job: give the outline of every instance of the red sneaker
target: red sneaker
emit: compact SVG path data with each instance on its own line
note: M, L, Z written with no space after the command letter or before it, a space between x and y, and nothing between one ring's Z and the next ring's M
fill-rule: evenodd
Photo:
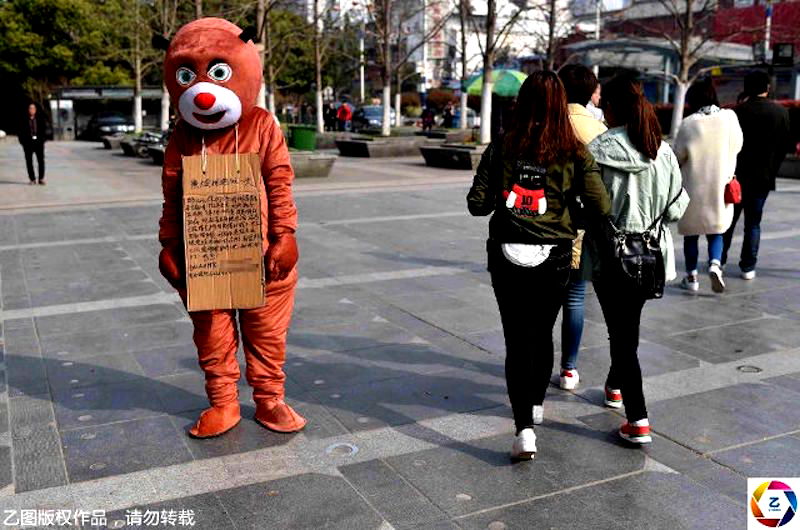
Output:
M653 442L650 433L650 426L634 426L627 422L622 425L619 431L619 435L626 441L636 444L645 444Z
M623 403L621 391L617 389L612 389L607 386L605 388L605 395L604 404L608 407L617 409L622 407Z

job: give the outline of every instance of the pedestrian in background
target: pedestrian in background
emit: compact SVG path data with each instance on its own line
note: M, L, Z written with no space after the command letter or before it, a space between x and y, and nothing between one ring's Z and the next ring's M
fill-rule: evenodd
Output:
M426 106L425 110L423 111L421 116L422 122L422 128L423 132L430 132L434 124L435 118L435 114L430 106Z
M452 102L448 102L445 107L443 113L443 127L448 129L453 127L454 113L454 108Z
M580 269L581 254L585 227L581 215L582 205L579 197L573 197L573 220L578 234L573 243L573 258L572 269L563 304L561 354L560 388L567 390L574 390L579 382L579 374L577 370L577 361L584 325L584 306L587 280ZM593 72L583 65L568 65L559 70L559 76L565 88L570 122L576 136L581 143L587 144L606 131L606 126L594 117L586 106L597 91L599 83Z
M352 111L349 104L343 99L337 113L337 119L340 131L346 131L350 129L350 125L352 118Z
M41 186L46 184L45 175L44 145L46 140L47 133L47 129L46 121L42 113L38 112L37 107L34 103L30 103L25 118L21 121L18 133L18 139L23 148L30 185L36 184L37 180L34 170L33 163L33 156L36 156L38 171L38 182Z
M586 106L588 110L592 115L596 119L602 122L605 122L603 111L601 107L601 86L599 81L592 95L590 100Z
M604 86L603 110L610 129L587 146L601 168L603 179L611 200L611 221L622 232L641 233L661 220L665 223L678 220L686 208L689 199L682 189L680 168L673 152L661 138L661 130L654 109L644 96L641 83L628 73L614 78ZM585 256L588 268L592 271L593 284L607 325L610 343L611 365L605 387L605 405L621 409L624 401L627 420L618 432L623 439L639 444L651 442L650 429L643 390L638 351L641 314L647 297L642 292L630 288L618 262L614 261L602 245L609 244L599 232L591 229L586 239L590 251ZM676 278L672 238L669 229L665 226L659 231L666 281Z
M757 71L748 74L744 80L744 90L748 99L735 109L743 134L743 145L737 159L736 174L742 189L742 201L733 207L733 220L724 235L722 258L721 262L724 267L739 217L744 212L744 236L739 263L742 279L749 280L756 278L756 268L760 239L760 226L767 197L770 191L775 190L776 176L786 155L791 149L791 134L788 110L767 99L770 88L770 78L765 72Z
M566 96L562 84L554 72L540 71L529 76L520 88L513 120L505 137L493 141L483 154L467 199L471 215L483 216L494 212L489 223L488 267L502 322L506 348L505 374L516 430L511 452L512 459L532 459L537 450L533 425L542 422L543 405L553 366L553 329L570 275L572 240L577 236L566 197L575 193L583 197L587 214L599 217L606 214L610 208L597 165L575 135L569 121Z
M710 78L692 84L687 94L687 101L691 114L684 119L673 144L673 148L681 168L683 184L691 200L685 213L678 224L679 233L684 236L684 254L686 266L686 276L681 283L682 288L692 291L699 290L698 264L699 248L699 236L705 234L708 246L710 283L714 292L721 293L725 288L721 266L723 246L723 234L729 227L733 218L734 205L725 203L725 188L734 177L737 156L742 147L743 137L737 116L733 110L720 108L715 89Z

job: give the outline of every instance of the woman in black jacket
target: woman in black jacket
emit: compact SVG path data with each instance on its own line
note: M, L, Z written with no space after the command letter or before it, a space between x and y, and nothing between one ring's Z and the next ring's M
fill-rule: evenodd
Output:
M542 407L553 366L553 327L562 302L571 264L571 244L576 235L569 207L579 195L588 215L605 215L609 209L609 200L596 163L575 136L569 120L565 91L555 72L535 72L525 80L519 92L513 122L503 140L492 143L484 152L467 199L470 214L483 216L494 212L489 224L488 267L500 312L506 344L506 378L516 429L511 455L514 460L532 459L537 451L533 424L542 422Z

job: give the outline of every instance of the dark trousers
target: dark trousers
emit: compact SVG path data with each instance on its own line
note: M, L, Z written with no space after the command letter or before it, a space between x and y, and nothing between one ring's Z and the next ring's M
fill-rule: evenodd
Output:
M734 215L731 225L723 237L722 266L726 263L734 232L740 216L744 212L744 234L739 265L742 272L755 271L760 241L760 225L766 200L769 192L748 192L743 189L742 201L734 206Z
M501 317L506 348L505 372L508 391L517 432L533 425L532 407L543 403L554 363L553 328L564 297L570 271L571 245L560 245L552 250L549 258L538 267L521 267L513 264L505 258L499 244L490 241L487 245L490 275Z
M642 377L638 354L640 322L645 299L620 287L620 283L610 279L594 281L595 291L602 309L608 330L610 345L611 365L606 383L608 387L621 390L626 412L627 419L632 422L648 417L642 385Z
M33 157L35 153L37 161L39 173L39 181L43 181L45 177L44 142L34 142L29 144L23 145L25 155L27 171L30 181L35 182L36 178L33 165Z

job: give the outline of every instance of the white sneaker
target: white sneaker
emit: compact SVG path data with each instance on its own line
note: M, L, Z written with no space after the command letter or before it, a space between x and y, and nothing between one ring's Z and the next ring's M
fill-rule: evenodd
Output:
M543 421L543 405L534 405L532 411L533 421L534 425L540 425Z
M537 450L536 447L536 436L532 428L525 428L515 437L511 451L511 458L515 460L530 460L534 458Z
M711 282L713 292L718 293L724 292L725 288L725 283L723 279L723 274L721 269L719 265L713 262L709 267L709 274Z
M744 280L751 280L755 279L756 275L756 271L755 270L751 270L751 271L742 272L740 277Z
M577 386L579 382L579 375L577 371L573 369L571 370L561 370L560 381L560 388L566 390L574 390Z
M683 278L680 284L680 288L693 292L699 291L699 282L697 276L688 276Z

